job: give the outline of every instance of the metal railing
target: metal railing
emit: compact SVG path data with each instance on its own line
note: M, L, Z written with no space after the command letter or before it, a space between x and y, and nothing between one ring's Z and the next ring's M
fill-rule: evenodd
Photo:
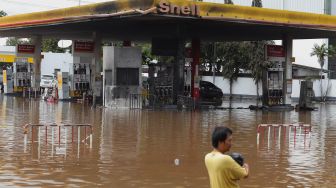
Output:
M154 109L157 103L157 97L153 95L134 94L130 94L129 97L129 108L132 109L144 109L142 108L150 109Z
M179 109L186 109L195 110L196 106L195 100L191 97L187 96L179 95L177 99L177 105Z
M51 145L51 153L53 157L54 151L58 152L66 156L68 148L68 143L73 143L71 144L77 143L77 147L78 157L79 158L80 145L85 144L83 145L89 144L89 148L92 149L93 139L93 130L92 125L88 124L58 124L55 123L51 124L27 124L23 126L24 132L24 151L26 151L28 143L29 136L32 144L38 143L38 153L40 153L41 144L45 143L45 146ZM68 137L70 133L71 137ZM55 149L55 146L59 146ZM86 142L89 140L89 143ZM84 132L84 138L83 135ZM77 135L76 133L77 130Z

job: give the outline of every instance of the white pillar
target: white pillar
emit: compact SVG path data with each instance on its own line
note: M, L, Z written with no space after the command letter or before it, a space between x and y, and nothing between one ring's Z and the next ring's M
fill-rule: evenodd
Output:
M96 104L96 95L97 97L96 88L96 76L99 76L100 72L100 67L99 63L101 59L101 55L100 57L101 52L102 44L101 46L102 40L100 34L97 32L93 32L94 51L94 56L92 60L92 73L91 78L92 82L93 106L97 105Z
M32 41L35 46L35 50L33 60L34 58L34 67L32 79L32 87L33 87L35 92L37 91L40 85L41 75L41 53L42 41L42 37L40 36L36 36L32 38Z
M286 54L285 63L285 71L283 87L283 96L284 94L283 104L291 104L292 83L292 55L293 39L288 36L284 36L283 40L283 44L285 49ZM288 90L289 89L291 90Z

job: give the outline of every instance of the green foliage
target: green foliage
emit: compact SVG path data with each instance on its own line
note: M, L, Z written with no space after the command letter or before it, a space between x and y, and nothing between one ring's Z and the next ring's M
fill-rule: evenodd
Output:
M253 0L252 3L252 7L262 7L262 0Z
M0 17L8 16L7 15L7 13L2 10L0 10Z
M31 44L31 40L28 39L28 40L21 39L13 37L11 37L7 39L6 42L6 46L16 46L18 44Z
M144 44L136 44L137 46L141 48L142 52L142 64L146 64L145 65L150 63L153 60L157 58L151 54L151 45L147 43L142 43Z
M269 62L265 61L265 47L267 44L271 44L274 42L260 41L256 41L254 42L250 42L250 49L248 53L249 55L249 69L256 84L257 84L262 80L263 72L266 69L271 67L273 65Z
M58 47L58 41L60 40L54 39L44 39L42 42L42 51L45 52L62 53L63 53L67 50L66 49Z
M325 58L331 55L332 55L332 54L334 50L330 50L329 51L329 47L325 44L320 45L316 44L314 44L313 50L310 55L313 56L317 56L318 61L320 65L321 69L323 68L325 60ZM332 47L330 47L330 49L332 49Z
M60 40L54 39L43 39L42 42L42 51L45 52L62 53L63 53L67 50L66 49L60 48L58 46L58 41ZM32 43L31 39L26 40L13 37L11 37L6 40L6 46L15 46L18 44L32 44Z
M248 42L225 42L227 43L222 43L217 47L219 60L223 66L223 75L224 77L229 79L230 81L231 82L236 80L239 76L240 70L248 68Z
M234 4L232 0L224 0L224 4Z

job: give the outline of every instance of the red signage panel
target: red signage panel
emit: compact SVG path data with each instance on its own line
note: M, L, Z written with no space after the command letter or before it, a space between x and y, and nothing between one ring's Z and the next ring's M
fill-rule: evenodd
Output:
M92 42L85 42L75 41L74 46L74 50L75 52L86 53L93 53L94 51L94 43Z
M285 50L283 46L277 45L267 45L267 56L270 57L285 57Z
M33 45L27 45L19 44L17 47L17 53L35 54L33 53L35 53L35 46Z

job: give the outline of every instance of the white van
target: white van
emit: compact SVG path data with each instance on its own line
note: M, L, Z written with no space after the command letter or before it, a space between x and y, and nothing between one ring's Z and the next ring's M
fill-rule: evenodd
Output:
M54 81L54 76L52 75L42 75L41 78L40 87L43 88L50 88L52 87L53 79Z

